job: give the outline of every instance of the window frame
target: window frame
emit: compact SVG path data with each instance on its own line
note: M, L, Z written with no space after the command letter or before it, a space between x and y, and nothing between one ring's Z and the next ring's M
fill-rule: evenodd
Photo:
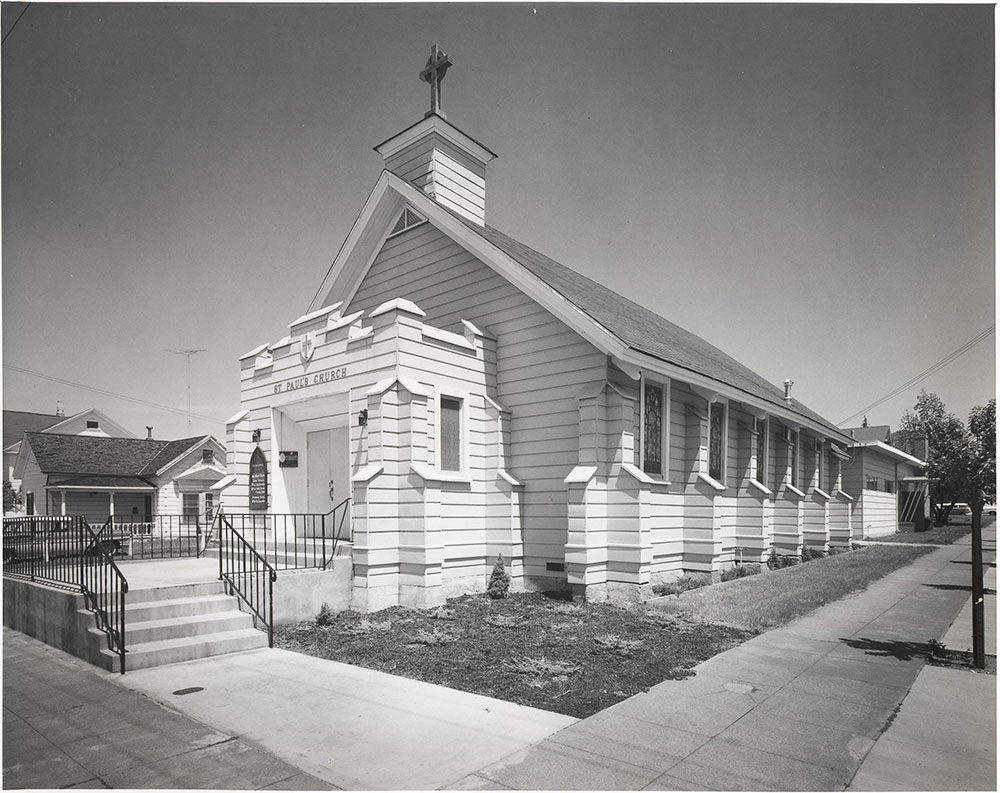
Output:
M814 448L816 455L816 488L825 491L823 478L824 468L823 461L824 463L825 443L822 437L816 437L814 443Z
M469 419L468 415L469 395L450 388L436 389L435 400L435 450L436 454L435 467L442 474L463 478L468 477L469 465ZM442 402L445 398L459 402L459 417L458 421L459 439L459 466L457 470L444 467L443 450L443 417Z
M85 429L90 430L100 430L100 424L99 420L95 419L86 419L85 422Z
M705 461L705 473L723 486L727 486L727 476L729 445L729 403L727 399L720 397L708 400L708 424L707 447ZM718 477L712 473L712 426L713 408L716 404L722 408L719 472Z
M182 525L190 526L196 524L202 516L202 502L201 493L181 492L181 507ZM189 511L187 505L189 499L193 498L195 507L193 511Z
M799 486L800 450L801 434L799 430L787 427L787 436L789 448L789 457L787 470L788 482L792 487L798 488Z
M769 445L769 416L761 417L754 417L754 427L757 446L754 455L754 469L752 479L766 489Z
M202 464L214 464L215 460L214 449L210 448L202 448L202 456L201 460Z
M639 470L656 480L665 482L669 481L670 425L671 390L669 378L647 378L643 372L640 376L640 410L639 433ZM660 469L657 473L646 469L646 390L647 386L660 389L661 395L660 458Z

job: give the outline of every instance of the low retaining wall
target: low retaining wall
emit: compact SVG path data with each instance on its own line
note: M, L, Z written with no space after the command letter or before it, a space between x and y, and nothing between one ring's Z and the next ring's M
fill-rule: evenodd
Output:
M350 606L353 582L351 557L334 557L332 568L325 571L312 569L281 571L274 585L274 622L278 625L314 618L325 602L333 612L347 610Z
M3 577L3 621L4 625L100 667L100 643L90 638L89 629L96 626L94 614L86 609L84 595L36 583Z

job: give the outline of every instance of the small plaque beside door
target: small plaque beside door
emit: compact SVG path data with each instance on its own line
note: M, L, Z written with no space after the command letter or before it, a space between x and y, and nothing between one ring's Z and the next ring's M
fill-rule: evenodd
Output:
M298 451L279 451L279 467L286 468L298 468Z

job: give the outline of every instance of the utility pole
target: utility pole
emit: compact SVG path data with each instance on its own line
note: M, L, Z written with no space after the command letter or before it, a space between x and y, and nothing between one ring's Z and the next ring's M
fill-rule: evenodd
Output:
M982 530L982 520L983 504L980 498L972 504L972 617L973 639L973 662L976 669L985 669L985 617L983 565Z
M190 372L191 358L193 355L207 351L204 349L174 349L169 350L175 354L186 356L186 379L187 401L187 424L189 433L191 428L191 377Z

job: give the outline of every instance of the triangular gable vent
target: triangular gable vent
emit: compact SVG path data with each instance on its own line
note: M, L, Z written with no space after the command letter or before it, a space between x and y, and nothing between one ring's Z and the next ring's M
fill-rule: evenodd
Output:
M400 215L396 223L392 229L389 237L407 230L426 221L426 219L415 212L407 206Z

